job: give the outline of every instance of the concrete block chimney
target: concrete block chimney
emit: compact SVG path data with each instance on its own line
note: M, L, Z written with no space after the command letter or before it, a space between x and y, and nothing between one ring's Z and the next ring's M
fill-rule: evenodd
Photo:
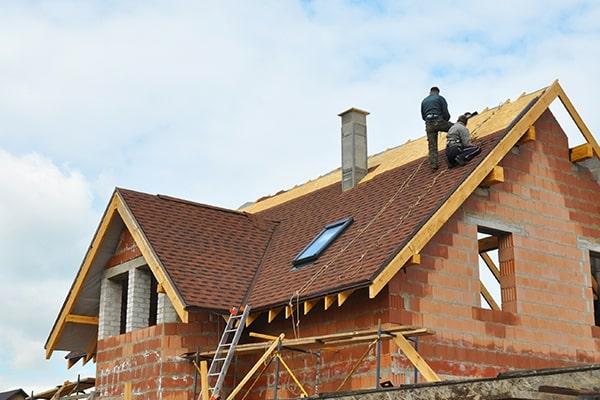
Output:
M367 138L366 117L369 113L359 109L351 108L337 115L341 116L341 124L342 172L342 190L345 191L356 187L359 182L368 172L367 161Z

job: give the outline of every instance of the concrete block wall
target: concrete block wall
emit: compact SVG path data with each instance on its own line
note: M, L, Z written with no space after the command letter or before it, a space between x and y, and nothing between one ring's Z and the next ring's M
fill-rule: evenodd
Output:
M122 292L122 287L120 283L106 278L104 278L101 283L99 313L98 336L99 340L110 336L119 335L120 331L121 298Z
M157 319L157 324L166 323L180 322L180 320L176 312L176 311L168 297L165 293L159 293L158 296Z
M150 307L150 298L151 276L150 272L144 270L139 268L131 269L128 273L127 315L126 320L126 332L130 332L134 330L144 328L148 326Z

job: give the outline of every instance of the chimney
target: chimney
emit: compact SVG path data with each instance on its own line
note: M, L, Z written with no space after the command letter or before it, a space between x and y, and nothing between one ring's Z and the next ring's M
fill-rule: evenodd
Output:
M367 138L366 117L369 113L359 109L351 108L339 114L342 124L341 131L342 163L342 190L345 191L356 187L359 182L367 173Z

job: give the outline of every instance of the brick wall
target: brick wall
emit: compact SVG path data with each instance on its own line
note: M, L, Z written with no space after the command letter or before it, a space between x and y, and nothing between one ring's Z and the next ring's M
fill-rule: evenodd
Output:
M505 182L474 193L422 252L422 264L397 275L389 285L391 300L400 307L395 322L425 326L437 331L436 337L421 340L420 352L440 375L453 377L492 376L508 369L523 369L564 366L579 363L600 362L600 341L594 337L593 305L588 250L582 243L590 242L600 244L600 204L597 199L600 187L588 171L569 162L567 137L548 110L536 123L537 141L525 144L508 154L501 163L505 173ZM486 223L507 227L512 233L512 260L506 260L515 271L511 281L511 301L504 311L485 310L479 307L477 235L477 225ZM394 356L393 365L404 363L402 358Z
M106 265L107 269L108 268L115 266L131 260L141 256L141 252L137 246L132 236L128 230L124 228L121 233L119 241L115 253L109 260Z
M224 324L222 318L202 313L193 316L195 322L187 323L167 323L141 329L104 339L98 342L96 365L97 371L97 390L102 399L113 400L124 398L129 386L131 391L131 399L148 400L160 399L169 400L177 400L192 399L194 368L190 362L179 357L182 353L199 349L210 349L214 348Z
M579 363L600 362L600 340L594 328L592 292L586 242L600 243L600 211L597 199L599 187L588 172L569 162L567 139L549 111L536 122L537 141L528 143L509 153L501 163L505 172L505 182L473 194L421 253L421 265L408 267L397 275L375 299L369 299L366 289L355 292L340 309L335 305L325 312L321 300L307 316L301 315L298 328L302 337L375 327L378 321L426 327L436 331L436 336L419 338L419 351L441 377L486 377L508 370L564 366ZM191 363L178 359L176 355L199 348L214 349L224 323L220 317L201 312L193 317L196 322L158 325L100 341L98 349L98 387L104 398L115 399L122 395L126 382L131 382L133 398L191 399L193 376ZM477 234L478 224L502 226L513 233L509 240L501 244L512 249L502 261L510 275L505 311L486 310L480 307ZM367 348L368 343L322 349L321 356L284 351L284 358L311 394L333 391ZM413 368L391 342L383 341L382 380L390 379L395 385L413 382ZM270 325L263 313L246 331L243 341L248 341L247 332L252 331L294 337L293 319L284 319L283 312ZM375 386L375 358L372 350L343 390L370 388ZM275 366L271 365L256 385L250 398L272 398ZM227 386L238 382L260 354L238 357L231 367ZM288 374L281 370L279 398L297 397L299 393Z

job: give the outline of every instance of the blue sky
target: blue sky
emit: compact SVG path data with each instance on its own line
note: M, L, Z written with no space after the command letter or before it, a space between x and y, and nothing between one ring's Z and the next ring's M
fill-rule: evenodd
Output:
M21 386L27 390L49 387L79 374L92 375L93 368L68 370L58 354L45 362L42 346L86 249L102 211L115 185L234 208L245 202L307 180L339 166L339 113L352 105L369 111L369 153L374 153L423 135L418 103L432 85L440 86L454 116L464 111L484 108L547 85L557 77L594 133L599 130L597 63L600 58L600 3L592 1L513 1L497 2L453 1L264 1L260 2L114 1L1 1L0 5L0 255L3 317L0 321L0 391ZM574 127L564 120L572 144L582 142Z

